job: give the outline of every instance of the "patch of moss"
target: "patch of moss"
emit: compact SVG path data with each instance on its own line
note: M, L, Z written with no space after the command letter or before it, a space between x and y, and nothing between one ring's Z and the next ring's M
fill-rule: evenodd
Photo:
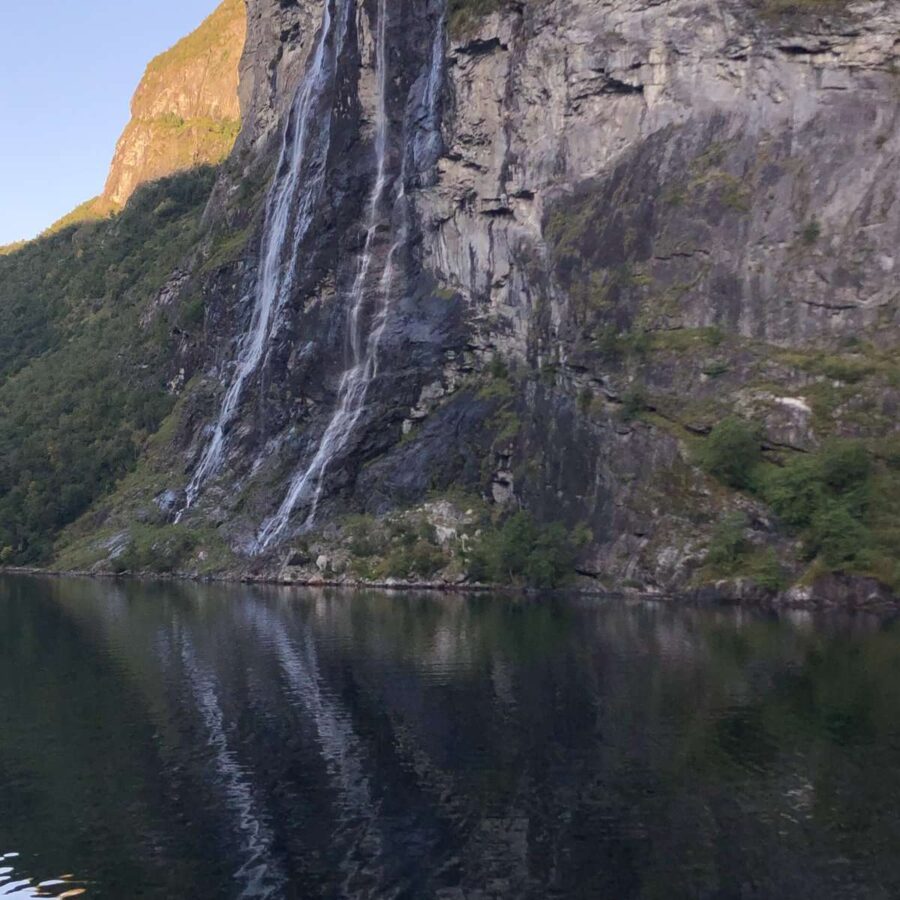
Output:
M231 558L230 552L224 545L214 529L171 524L157 525L135 524L129 530L129 540L123 552L112 561L113 570L117 572L164 574L182 573L199 575L221 570Z
M207 272L215 271L239 260L246 251L251 235L251 226L234 232L221 234L215 238L210 248L208 256L202 265L202 271Z
M820 15L846 12L848 5L848 0L752 0L752 5L766 16L777 18L789 16Z
M475 30L480 20L502 8L502 0L449 0L448 8L449 16L449 33L455 39L463 38Z
M519 416L515 410L509 409L503 409L493 416L489 423L490 427L496 431L495 445L501 445L508 444L516 438L521 429L521 421Z

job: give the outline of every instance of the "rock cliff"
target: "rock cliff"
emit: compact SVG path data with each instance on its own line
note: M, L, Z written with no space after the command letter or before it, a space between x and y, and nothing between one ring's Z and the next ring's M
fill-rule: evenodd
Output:
M247 29L246 10L243 0L224 0L196 30L150 62L132 100L130 120L118 141L102 194L80 206L50 228L54 232L76 223L120 211L140 185L204 164L218 164L231 152L240 129L239 68Z
M102 515L111 532L140 516L161 530L213 528L239 571L291 578L369 576L403 544L406 524L425 522L429 535L406 543L430 563L400 563L409 576L462 579L471 542L518 510L569 529L576 567L586 583L667 591L744 575L803 597L825 572L858 572L894 584L891 514L874 495L894 497L900 370L897 366L900 135L897 129L900 8L889 0L843 3L826 0L532 0L526 3L405 0L386 2L250 0L240 91L245 126L206 212L210 231L198 257L170 283L149 318L202 297L203 326L180 335L169 378L179 400L167 452L146 462L142 488L109 499ZM824 465L852 441L866 452L866 504L853 506L829 475L808 476L819 494L804 520L786 513L780 473ZM731 420L746 424L754 472L745 479L710 459ZM825 519L845 515L865 532L864 547L836 551ZM84 523L64 541L64 559L85 559L100 546ZM377 546L360 552L360 527Z
M193 166L218 163L229 154L239 130L238 70L246 29L246 15L243 0L226 0L191 34L150 63L132 101L132 117L118 143L100 203L116 208L123 207L138 185Z

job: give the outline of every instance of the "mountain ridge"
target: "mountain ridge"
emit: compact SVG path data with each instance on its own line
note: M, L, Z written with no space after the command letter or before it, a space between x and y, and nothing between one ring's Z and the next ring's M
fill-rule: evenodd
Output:
M72 225L120 213L138 186L196 166L219 164L231 152L240 130L239 69L246 33L246 8L243 0L223 0L195 30L155 57L148 64L132 98L130 119L118 140L102 192L81 204L49 226L43 234L52 234Z

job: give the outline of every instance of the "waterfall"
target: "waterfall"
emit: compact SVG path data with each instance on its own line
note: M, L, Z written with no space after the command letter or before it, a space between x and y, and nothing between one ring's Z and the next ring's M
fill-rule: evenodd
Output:
M193 505L203 485L221 466L227 430L239 405L246 383L257 370L267 351L280 313L291 292L300 247L311 225L324 187L327 155L330 147L333 105L330 99L346 37L351 0L326 0L318 42L306 74L298 87L289 115L275 178L267 199L260 253L260 269L255 288L255 301L249 328L242 339L233 377L225 395L212 433L186 491L185 504L178 517Z
M442 150L440 106L446 56L446 44L444 35L446 24L446 9L440 17L433 37L429 71L421 107L424 114L414 135L413 142L414 163L416 171L421 173L430 170L435 164Z
M337 406L311 462L294 476L278 511L263 524L254 548L258 553L266 550L283 534L297 505L302 501L309 503L304 528L313 525L322 493L325 474L335 457L345 449L365 409L368 392L379 371L379 350L390 310L396 258L408 241L409 229L406 189L409 155L417 173L433 165L440 150L439 107L444 58L444 16L437 21L422 96L412 128L413 137L406 133L402 167L396 185L392 210L399 210L399 225L394 226L394 237L373 297L375 305L367 337L363 312L370 297L367 288L377 232L384 220L381 208L389 179L387 172L388 139L387 2L380 0L376 41L376 178L369 204L366 237L348 302L349 364L340 381Z

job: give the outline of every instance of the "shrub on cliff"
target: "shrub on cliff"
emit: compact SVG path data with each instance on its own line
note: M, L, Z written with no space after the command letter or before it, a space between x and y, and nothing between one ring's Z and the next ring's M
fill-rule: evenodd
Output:
M867 550L871 543L871 536L867 528L839 501L829 500L815 513L807 534L806 542L810 556L820 556L829 567L839 569L849 564L858 563L864 564L866 560Z
M431 541L423 538L410 545L401 544L392 548L376 573L381 577L408 579L429 579L446 566L448 561L440 547Z
M755 545L747 538L748 520L743 512L732 512L725 515L715 528L712 534L705 563L701 575L708 579L731 578L749 578L761 587L774 590L784 587L785 573L774 549Z
M821 555L824 561L833 568L862 561L873 542L873 537L865 522L871 496L874 470L871 456L861 443L854 441L832 441L821 452L794 460L784 467L767 473L760 483L760 493L785 525L801 534L804 539L809 556Z
M735 512L727 515L721 520L713 533L707 557L707 563L712 566L730 571L739 561L746 551L747 545L745 538L745 533L747 526L747 518L743 513Z
M823 501L824 486L821 477L821 468L817 457L802 457L791 464L767 473L762 482L763 495L783 524L792 529L800 529L808 527Z
M891 559L896 542L891 517L878 516L872 502L877 498L876 484L890 484L876 470L872 455L861 441L834 439L817 452L797 455L779 467L763 463L761 430L755 424L733 417L724 420L715 427L697 453L697 460L707 472L729 487L751 493L767 503L785 528L802 540L806 559L818 559L830 569L861 572L894 570L885 563ZM748 574L740 530L734 522L723 521L714 536L707 565L716 576Z
M530 514L523 511L513 515L499 528L485 532L469 554L468 569L470 578L475 581L499 584L515 584L543 588L558 587L572 576L578 540L560 524L538 525Z
M715 426L698 453L699 461L708 473L730 487L741 490L749 489L754 485L759 465L762 459L761 450L762 445L760 428L737 417L728 417Z

